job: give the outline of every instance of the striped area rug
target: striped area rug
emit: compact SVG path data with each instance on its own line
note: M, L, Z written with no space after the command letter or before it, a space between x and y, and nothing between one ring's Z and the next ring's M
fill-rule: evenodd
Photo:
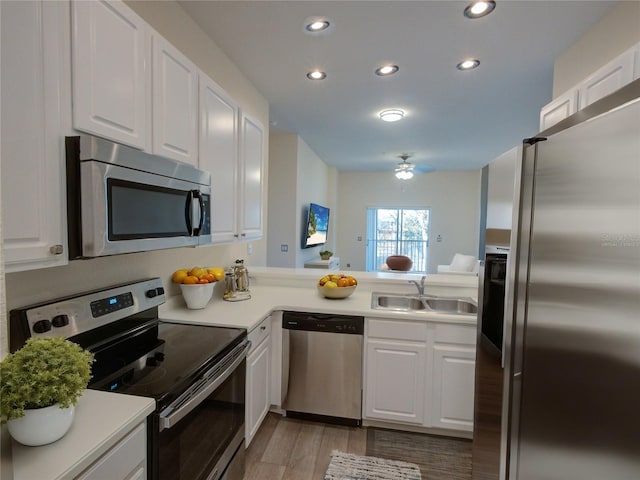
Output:
M376 457L366 456L360 456L337 451L333 451L331 460L325 475L324 480L421 480L420 468L415 464L404 462L384 459Z

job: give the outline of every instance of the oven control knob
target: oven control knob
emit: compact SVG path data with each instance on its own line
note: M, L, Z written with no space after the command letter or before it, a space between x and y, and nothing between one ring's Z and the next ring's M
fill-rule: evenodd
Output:
M67 315L66 314L63 314L53 317L52 321L52 325L57 328L63 327L69 324L69 319Z
M148 357L146 360L146 365L149 366L153 367L157 366L158 363L156 358L155 357Z
M148 357L146 361L146 365L154 367L164 360L164 354L160 352L156 352L154 356L152 357Z
M158 287L156 290L157 294L160 295L164 295L165 293L165 291L163 287Z
M51 321L47 320L41 320L33 324L33 331L36 333L44 333L51 330L52 326Z
M146 291L146 296L149 298L153 298L157 296L158 294L157 290L155 289L151 289Z

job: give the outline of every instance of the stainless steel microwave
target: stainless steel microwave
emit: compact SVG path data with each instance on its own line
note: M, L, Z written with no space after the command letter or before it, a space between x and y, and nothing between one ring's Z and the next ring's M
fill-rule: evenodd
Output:
M93 136L83 135L66 138L67 198L67 213L69 229L69 258L86 258L188 246L193 246L211 243L211 178L210 173L198 169L192 166L149 154Z

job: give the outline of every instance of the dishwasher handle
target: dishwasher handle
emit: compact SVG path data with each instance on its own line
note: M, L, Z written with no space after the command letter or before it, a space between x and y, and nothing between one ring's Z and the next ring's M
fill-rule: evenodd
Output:
M286 330L296 330L342 334L347 334L364 335L364 317L360 316L354 316L327 314L296 312L284 312L282 323L283 332Z

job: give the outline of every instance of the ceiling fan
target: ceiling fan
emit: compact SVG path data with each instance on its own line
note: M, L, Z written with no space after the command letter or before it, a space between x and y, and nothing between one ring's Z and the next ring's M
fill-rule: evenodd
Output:
M411 155L404 153L398 156L402 161L397 164L395 171L395 175L398 179L405 180L411 179L415 173L424 173L429 172L433 170L433 168L428 166L421 166L415 165L407 161L411 156Z
M402 154L398 157L403 161L398 164L395 170L395 175L398 179L405 180L411 179L413 176L414 165L406 161L411 157L407 154Z

